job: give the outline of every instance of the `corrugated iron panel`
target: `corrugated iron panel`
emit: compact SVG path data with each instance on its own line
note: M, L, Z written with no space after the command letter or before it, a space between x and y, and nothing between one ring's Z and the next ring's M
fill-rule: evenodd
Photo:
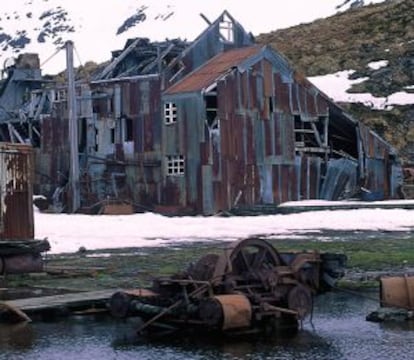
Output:
M0 239L18 240L33 239L34 235L33 210L32 198L33 196L33 183L34 165L32 148L27 145L21 145L0 143Z
M265 156L269 156L273 155L272 141L271 122L270 120L263 120L264 129L265 145Z
M388 174L387 174L384 162L379 159L374 159L366 158L366 177L364 187L369 191L365 195L366 200L382 200L386 197L388 197Z
M275 73L273 77L274 81L274 91L276 103L275 106L276 109L283 112L290 113L290 107L291 93L289 84L283 82L281 73Z
M246 160L245 160L247 164L254 164L256 159L255 160L255 156L256 150L255 152L254 133L254 121L250 116L246 116L245 123L245 132L246 146L245 144L246 150Z
M321 169L322 159L317 157L312 157L310 158L309 167L309 180L308 178L310 193L310 199L315 199L319 198L319 192L321 177Z
M359 122L358 127L360 132L361 140L363 144L365 155L366 157L376 159L384 159L386 155L390 150L390 146L382 139L375 133L366 126Z
M283 189L282 182L282 176L280 166L276 165L272 165L272 175L273 185L272 183L273 191L273 202L277 204L281 203L283 195L282 194L282 187Z
M275 155L281 156L284 162L293 162L295 154L294 143L294 124L293 117L289 114L279 113L274 115L275 121Z
M356 190L357 184L357 180L358 162L347 159L332 159L328 161L327 169L324 180L322 184L320 198L327 200L337 200L343 198L347 194L352 194Z

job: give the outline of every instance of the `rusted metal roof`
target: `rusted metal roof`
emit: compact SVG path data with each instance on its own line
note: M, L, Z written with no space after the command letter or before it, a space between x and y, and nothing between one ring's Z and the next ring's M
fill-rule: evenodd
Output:
M212 84L218 79L232 68L237 66L252 56L258 53L264 47L256 45L227 51L220 54L214 57L204 65L188 75L181 81L170 87L166 92L167 95L179 93L199 91L207 87Z

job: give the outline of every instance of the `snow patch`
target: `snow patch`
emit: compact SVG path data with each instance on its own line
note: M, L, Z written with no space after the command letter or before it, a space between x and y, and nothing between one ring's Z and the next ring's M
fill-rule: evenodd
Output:
M368 65L369 68L373 70L377 70L384 67L388 66L389 61L387 60L378 60L380 61L370 62Z
M279 214L247 217L167 217L151 213L113 216L109 215L52 214L35 212L35 238L40 239L47 238L51 246L51 253L76 252L81 246L88 250L105 249L124 247L150 247L159 246L175 243L187 243L210 240L231 241L257 235L270 236L274 238L294 238L303 233L315 234L324 229L353 231L358 230L397 231L405 231L414 230L414 217L411 210L397 209L360 209L356 210L315 211L284 215ZM311 202L316 204L321 202Z
M351 103L361 103L373 109L380 110L390 110L395 105L405 105L414 104L414 94L403 91L397 92L386 97L376 97L369 93L348 93L347 90L351 88L352 85L360 83L367 80L367 77L360 78L353 80L348 78L356 71L352 70L345 70L333 74L311 77L308 78L314 85L334 100L332 101Z

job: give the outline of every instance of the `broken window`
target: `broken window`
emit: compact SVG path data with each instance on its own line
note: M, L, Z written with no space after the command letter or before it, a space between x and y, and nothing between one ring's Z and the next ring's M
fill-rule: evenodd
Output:
M55 91L54 96L54 102L59 102L66 101L67 99L67 93L66 89L59 89Z
M175 123L177 120L177 108L175 104L171 102L169 102L164 104L164 114L165 124L167 124L167 125Z
M182 155L168 155L170 156L166 156L166 172L167 176L175 176L182 175L184 174L185 164L184 156Z
M220 39L224 42L234 43L234 25L232 20L226 15L225 15L219 25Z
M206 116L206 123L210 130L211 129L218 129L219 127L219 120L217 112L217 97L215 93L211 94L209 94L205 96Z
M122 122L122 141L127 141L125 142L133 141L133 123L132 118L130 118L126 116L122 116L121 118Z

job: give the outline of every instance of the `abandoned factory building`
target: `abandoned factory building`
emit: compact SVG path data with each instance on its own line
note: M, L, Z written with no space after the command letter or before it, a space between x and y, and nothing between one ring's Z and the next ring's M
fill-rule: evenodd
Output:
M36 158L36 192L48 196L60 210L69 209L70 185L79 187L80 210L89 209L105 200L126 200L142 209L179 214L187 213L208 215L238 207L251 207L307 199L337 200L361 195L375 199L396 198L401 179L401 167L393 148L375 133L349 115L303 76L275 49L255 44L254 39L226 10L192 42L177 39L155 42L140 38L130 40L122 50L113 52L112 60L96 72L92 79L77 79L75 89L79 160L79 178L76 185L70 182L71 173L68 92L65 84L45 80L41 75L36 55L22 54L10 69L1 89L0 140L11 142L30 142L34 147Z

